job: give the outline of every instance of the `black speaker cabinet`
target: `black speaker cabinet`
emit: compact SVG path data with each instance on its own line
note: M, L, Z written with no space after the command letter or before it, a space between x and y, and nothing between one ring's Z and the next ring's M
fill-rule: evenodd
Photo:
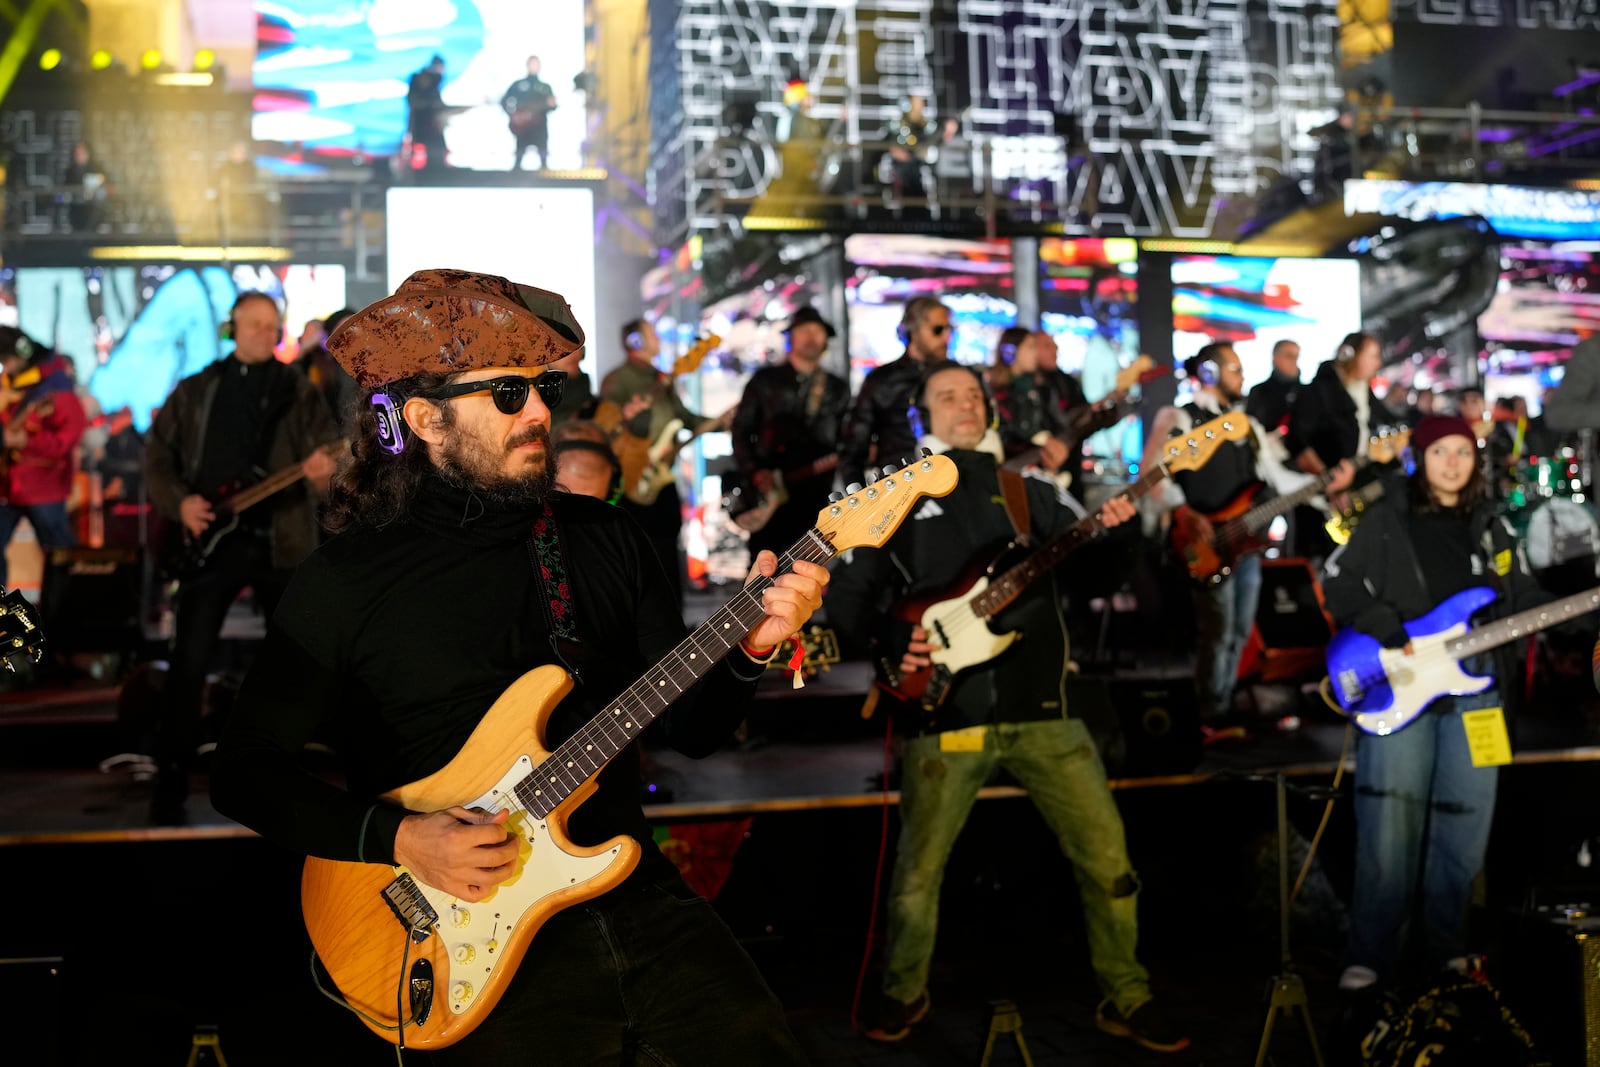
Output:
M141 556L136 548L59 548L50 550L46 562L41 591L40 616L50 654L62 655L79 652L133 652L140 642L139 614L142 575Z
M1600 1067L1600 914L1585 903L1536 907L1519 917L1515 935L1509 939L1502 968L1491 957L1490 974L1501 986L1515 1013L1532 1036L1540 1052L1555 1064L1577 1067Z
M1300 558L1262 560L1262 586L1256 619L1263 646L1267 649L1325 648L1331 636L1316 575L1307 560Z
M1149 674L1120 676L1074 675L1067 680L1068 715L1084 720L1095 738L1110 777L1149 777L1192 772L1199 763L1202 751L1197 700L1191 675L1166 676Z

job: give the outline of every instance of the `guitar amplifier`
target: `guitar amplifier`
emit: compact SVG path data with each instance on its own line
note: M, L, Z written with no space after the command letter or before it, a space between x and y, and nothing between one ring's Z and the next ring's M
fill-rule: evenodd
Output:
M1508 939L1502 968L1491 958L1491 975L1502 988L1517 1017L1526 1026L1540 1050L1551 1062L1576 1067L1600 1067L1600 916L1585 903L1535 907L1519 917L1515 935Z
M1094 676L1081 674L1069 676L1066 685L1068 715L1083 720L1096 740L1109 777L1152 777L1192 772L1199 763L1202 751L1198 706L1192 676L1186 674L1169 676L1157 675Z
M48 653L67 654L78 652L134 653L141 640L140 617L142 577L142 558L139 550L131 548L57 548L50 551L45 564L40 603L40 621L46 635Z

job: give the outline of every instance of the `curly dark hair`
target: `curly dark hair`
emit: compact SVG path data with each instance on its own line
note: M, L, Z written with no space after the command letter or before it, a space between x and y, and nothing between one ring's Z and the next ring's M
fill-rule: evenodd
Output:
M421 374L367 391L357 406L351 434L351 460L335 474L323 520L328 530L337 533L360 527L381 528L404 516L423 479L435 469L423 443L411 438L398 456L387 451L379 444L377 411L371 401L374 394L383 393L399 408L408 399L449 384L457 374ZM439 403L442 422L446 429L454 423L454 415L450 402Z

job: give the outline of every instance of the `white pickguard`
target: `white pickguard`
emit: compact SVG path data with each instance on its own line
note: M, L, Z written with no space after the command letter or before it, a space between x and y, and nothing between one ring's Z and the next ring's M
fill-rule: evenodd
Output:
M1016 630L997 635L971 608L970 603L984 592L990 582L986 575L978 579L965 595L935 603L924 612L920 624L929 632L929 641L937 644L948 638L949 643L929 653L932 663L943 667L953 675L965 669L991 660L1004 651L1021 636Z
M483 989L489 976L501 962L500 949L531 906L548 895L601 875L617 858L616 848L591 857L574 856L561 849L547 832L545 823L519 807L513 807L506 828L522 837L518 871L484 900L471 904L418 881L418 885L440 918L434 933L446 944L450 962L447 990L450 1009L459 1015ZM506 807L516 784L529 776L533 767L531 759L523 755L489 793L463 806L491 811Z
M1464 671L1457 660L1440 646L1466 633L1468 627L1463 623L1448 630L1412 641L1413 654L1408 656L1400 649L1385 649L1380 652L1380 660L1393 692L1394 699L1390 707L1380 712L1362 712L1355 715L1356 723L1364 732L1380 735L1389 734L1407 725L1420 715L1433 700L1444 695L1458 696L1481 692L1494 683L1492 678L1471 676Z

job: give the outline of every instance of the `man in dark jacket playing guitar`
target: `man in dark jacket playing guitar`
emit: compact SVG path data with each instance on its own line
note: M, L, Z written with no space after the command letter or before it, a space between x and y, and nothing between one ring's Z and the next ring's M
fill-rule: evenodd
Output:
M1147 974L1136 958L1138 881L1128 857L1122 824L1089 730L1066 706L1067 633L1056 582L1042 580L998 617L995 629L1023 630L1028 636L995 660L959 674L946 701L930 716L914 703L895 706L910 730L903 761L900 835L888 901L889 927L882 1002L866 1032L874 1040L899 1041L929 1012L928 974L934 948L940 887L946 862L982 785L998 763L1020 779L1074 866L1082 897L1092 963L1105 998L1095 1016L1101 1029L1158 1051L1179 1051L1190 1043L1151 999ZM912 397L920 408L921 445L947 452L961 473L957 489L943 499L922 501L882 549L857 549L837 571L827 595L828 616L848 651L871 657L889 683L930 669L930 651L954 647L987 627L969 611L937 635L887 614L892 605L953 586L970 567L987 562L1023 525L1040 542L1061 535L1081 517L1047 480L1011 475L1027 506L1002 504L1000 439L991 426L994 410L975 369L947 362L932 369ZM1112 526L1134 515L1132 504L1115 497L1103 510L1102 521Z
M538 56L529 56L527 62L527 76L512 84L502 98L501 104L508 116L511 130L516 139L515 157L512 170L520 172L526 151L531 147L538 151L538 170L546 169L548 162L548 113L556 108L556 99L551 86L540 78L541 62Z
M637 706L622 714L625 680L675 656L705 660L697 685L676 672L658 684L688 690L660 718L666 742L692 756L714 752L745 715L763 666L819 605L827 570L801 559L746 605L756 625L709 637L680 655L685 627L669 584L635 523L604 502L555 491L547 421L563 380L546 366L583 343L583 334L562 297L484 274L422 271L335 331L328 346L366 393L348 464L336 482L328 524L337 532L297 572L243 688L213 771L213 796L218 808L297 852L396 879L394 864L452 901L431 920L401 920L377 901L377 924L355 944L413 961L434 953L421 996L397 1018L397 999L418 995L415 973L402 970L369 996L341 980L340 993L372 1017L387 1013L407 1047L423 1046L422 1032L496 994L486 1014L434 1061L486 1066L651 1062L705 1065L797 1065L805 1062L775 999L729 931L658 850L638 801ZM528 779L485 811L404 804L394 794L407 784L456 774L482 730L494 731L503 692L560 663L576 673L576 687L551 710L539 743L573 749L560 774L582 805L531 815L558 777ZM640 852L631 873L539 921L514 908L517 893L538 884L541 902L569 891L580 860L547 844L563 828L574 845L606 855L618 834ZM301 770L303 745L328 733L346 739L348 790ZM495 749L491 778L531 752L518 737ZM516 729L546 706L547 695L514 699ZM343 931L367 900L339 900L330 918ZM331 975L339 965L307 915L314 943ZM511 969L500 987L488 973L504 959ZM773 575L777 560L764 553L755 570ZM431 922L433 933L413 939L416 921Z
M338 428L319 390L302 374L273 357L282 333L281 313L270 295L254 290L240 295L231 309L227 331L235 343L234 353L179 383L155 418L146 446L146 472L151 498L160 515L175 527L173 540L202 538L215 523L231 494L275 471L296 468L317 491L325 490L336 463L325 447L339 438ZM199 730L203 686L227 611L245 585L250 587L262 612L269 617L293 569L316 545L317 529L313 497L298 481L239 516L238 527L221 539L198 570L182 577L174 607L175 627L156 754L159 771L151 818L160 823L181 822Z

